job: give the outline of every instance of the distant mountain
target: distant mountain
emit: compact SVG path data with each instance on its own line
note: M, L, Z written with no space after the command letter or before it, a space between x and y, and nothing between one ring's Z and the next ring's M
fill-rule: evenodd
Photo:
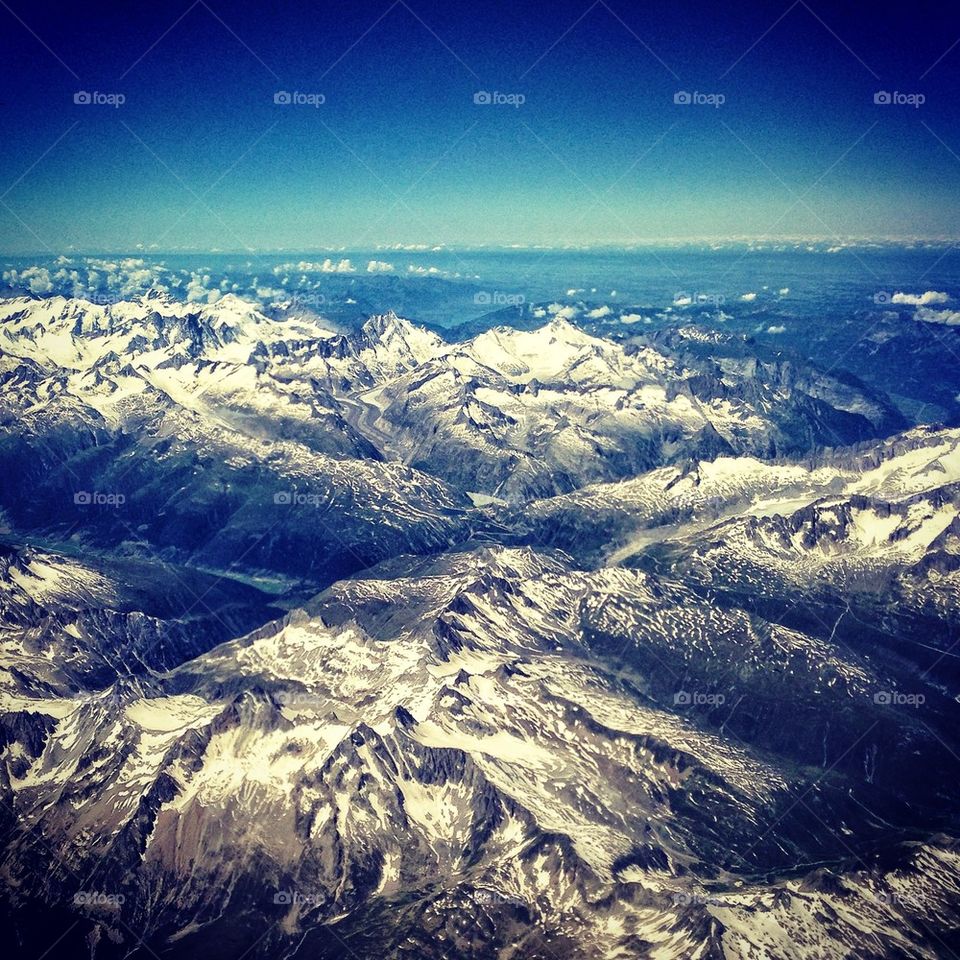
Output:
M546 498L527 504L517 511L516 521L526 526L537 542L563 548L590 563L624 559L631 553L664 539L681 539L693 530L702 529L730 516L790 513L832 495L857 494L897 499L935 491L960 481L960 430L923 426L879 442L821 451L813 457L790 461L762 461L752 457L721 456L653 470L622 482L590 485L568 495Z
M515 500L572 490L592 481L623 478L665 463L726 453L786 455L887 432L897 421L889 408L868 392L808 370L746 366L736 369L689 367L653 348L632 349L592 336L560 319L529 333L497 328L459 345L390 314L372 317L355 335L336 334L307 319L271 320L231 295L201 308L156 295L107 306L60 298L6 301L0 307L0 467L13 479L3 503L13 524L61 536L70 529L86 529L103 545L142 541L172 559L224 566L249 549L249 566L324 581L404 550L431 549L464 535L467 492ZM124 497L113 510L90 509L75 496ZM375 527L383 511L390 533Z
M404 369L417 358L403 338L375 337L349 341L318 328L271 321L230 297L195 312L162 296L108 307L61 300L7 302L1 328L0 468L10 479L1 504L16 527L46 531L56 540L78 530L102 546L129 545L172 560L224 568L244 557L246 569L273 571L319 584L399 551L433 549L461 535L463 497L433 478L383 459L370 441L349 424L333 385L351 377L372 378L372 371ZM288 369L291 351L302 351L304 362L293 376Z

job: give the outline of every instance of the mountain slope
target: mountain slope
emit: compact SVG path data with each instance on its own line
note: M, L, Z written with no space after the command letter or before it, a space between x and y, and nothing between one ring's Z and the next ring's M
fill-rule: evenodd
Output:
M159 673L97 689L83 686L69 699L22 690L19 710L5 715L9 801L20 814L3 868L26 918L37 903L81 898L75 911L108 956L135 934L171 956L229 955L238 929L266 932L255 955L283 955L304 938L320 956L335 956L344 937L364 956L447 956L451 949L489 955L512 944L525 957L559 949L572 957L658 949L666 957L744 950L761 935L755 913L776 910L783 923L803 932L813 957L827 935L857 951L894 936L925 957L927 935L899 910L871 906L874 928L850 923L839 904L872 901L915 856L933 858L943 884L956 886L956 858L949 843L901 850L888 826L911 811L913 829L939 822L928 781L903 771L950 768L951 754L904 709L877 704L869 694L889 681L875 667L829 643L703 603L680 584L632 571L577 572L559 557L485 547L466 553L402 560L330 588L301 611ZM888 853L874 874L821 886L788 878L800 863L848 861L853 851L869 861L881 840ZM822 744L798 698L805 698L835 730ZM757 724L732 723L721 689ZM53 856L51 869L37 875L38 835ZM878 742L887 744L883 761L865 769L861 761ZM936 897L911 879L908 896ZM836 914L826 929L814 917L826 909ZM717 684L732 661L737 675Z

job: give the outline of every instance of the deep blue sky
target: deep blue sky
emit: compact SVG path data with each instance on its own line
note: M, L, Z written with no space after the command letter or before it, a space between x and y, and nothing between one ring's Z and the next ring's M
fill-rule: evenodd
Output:
M4 149L0 155L0 248L6 251L232 249L368 247L378 243L554 243L733 235L960 235L960 43L944 54L960 36L960 9L923 2L853 12L816 2L733 4L564 1L524 5L505 2L250 3L59 4L5 0L0 5L0 50L6 81L0 105ZM274 105L277 90L324 94L322 107ZM73 104L77 90L124 94L122 107ZM877 90L924 94L922 107L873 104ZM722 107L673 104L678 90L724 94ZM522 107L473 104L477 90L524 95Z

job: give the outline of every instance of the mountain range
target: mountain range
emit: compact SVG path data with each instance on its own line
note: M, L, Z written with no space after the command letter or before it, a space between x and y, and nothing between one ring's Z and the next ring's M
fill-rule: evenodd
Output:
M887 395L855 377L787 354L750 353L742 338L691 325L663 334L599 337L558 316L533 329L498 327L450 340L388 312L345 332L308 315L270 317L231 295L203 307L156 294L109 305L59 297L0 301L0 651L4 915L24 956L326 958L943 957L960 947L960 859L953 785L960 772L957 635L960 624L960 429L907 423Z

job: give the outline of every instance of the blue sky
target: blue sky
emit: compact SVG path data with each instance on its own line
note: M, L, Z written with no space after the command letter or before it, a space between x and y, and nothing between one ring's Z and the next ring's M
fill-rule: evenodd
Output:
M0 46L8 82L0 107L5 148L0 157L0 247L5 251L361 248L383 243L577 243L693 236L956 235L960 208L959 14L924 2L856 13L802 0L716 8L700 3L627 4L604 0L530 5L385 0L381 3L226 4L222 0L142 5L53 5L3 0ZM274 103L277 91L324 95L322 105ZM924 96L922 105L873 103L877 91ZM77 91L123 96L123 105L73 103ZM723 98L722 104L673 102L680 91ZM496 92L524 103L474 103L477 91Z

